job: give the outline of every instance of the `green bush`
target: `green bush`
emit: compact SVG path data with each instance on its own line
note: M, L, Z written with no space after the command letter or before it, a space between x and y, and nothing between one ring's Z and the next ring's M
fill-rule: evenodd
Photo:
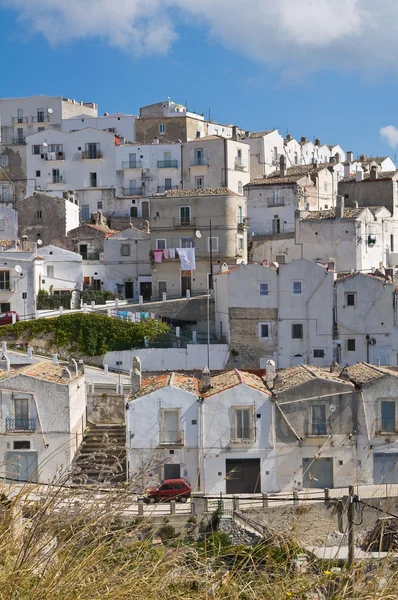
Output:
M42 290L37 294L37 310L50 310L57 309L61 306L66 309L70 309L71 298L71 294L65 295L49 295Z
M105 304L109 300L113 300L117 297L121 298L122 297L110 291L100 290L88 290L83 292L82 297L83 303L91 304L92 301L95 301L95 304Z
M160 335L168 331L169 327L164 323L150 319L137 323L130 322L108 317L104 315L94 314L74 313L52 318L18 322L13 325L2 326L2 336L12 335L18 339L23 336L27 336L28 341L42 334L52 334L51 344L90 356L102 355L109 351L125 350L144 346L145 337L152 341L157 339Z

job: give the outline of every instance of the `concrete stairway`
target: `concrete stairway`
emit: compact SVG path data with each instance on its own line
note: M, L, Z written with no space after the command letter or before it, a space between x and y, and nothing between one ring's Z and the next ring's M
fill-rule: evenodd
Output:
M126 481L126 430L124 425L104 424L106 425L95 425L90 423L84 437L77 457L75 461L75 471L73 475L73 479L74 483L86 484L101 484L114 485Z

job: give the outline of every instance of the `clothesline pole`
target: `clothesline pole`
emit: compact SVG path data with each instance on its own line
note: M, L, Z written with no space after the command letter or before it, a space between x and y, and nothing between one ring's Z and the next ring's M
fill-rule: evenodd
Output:
M210 276L209 289L212 290L213 288L213 262L212 241L212 223L210 218L209 223L209 230L210 228L209 236L209 240L210 260Z
M207 366L210 372L210 295L211 291L209 288L207 295Z

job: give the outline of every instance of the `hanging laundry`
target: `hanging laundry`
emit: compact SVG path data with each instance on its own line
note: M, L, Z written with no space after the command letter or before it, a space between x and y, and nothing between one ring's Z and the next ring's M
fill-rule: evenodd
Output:
M174 248L170 248L169 251L169 258L171 259L175 259L176 257L175 253L175 249Z
M163 255L164 259L169 259L170 257L170 253L169 249L164 249L163 251Z
M195 248L176 248L181 262L181 270L196 270Z
M163 254L163 250L154 250L154 262L157 263L162 263Z

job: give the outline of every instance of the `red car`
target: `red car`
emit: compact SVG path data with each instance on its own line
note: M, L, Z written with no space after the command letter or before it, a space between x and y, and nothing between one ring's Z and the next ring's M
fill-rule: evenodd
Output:
M184 502L191 496L191 488L188 482L183 478L179 478L177 479L167 479L163 481L156 487L151 487L146 489L145 492L144 502L148 504L162 501L163 502L173 500Z
M6 312L0 313L0 326L5 325L12 324L12 315L14 314L17 322L18 320L19 322L19 314L14 311L10 311Z

